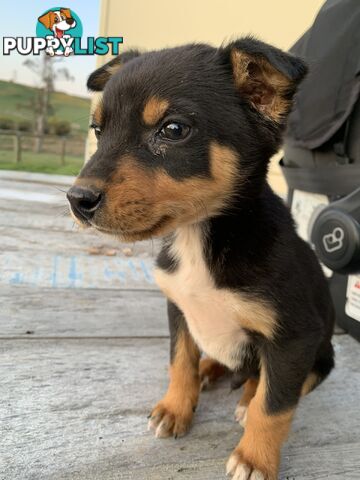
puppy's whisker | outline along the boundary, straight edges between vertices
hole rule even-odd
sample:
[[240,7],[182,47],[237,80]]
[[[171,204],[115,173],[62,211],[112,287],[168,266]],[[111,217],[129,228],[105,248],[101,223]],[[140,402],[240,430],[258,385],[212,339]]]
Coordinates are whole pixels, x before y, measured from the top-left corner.
[[65,193],[66,195],[67,191],[68,190],[64,190],[57,186],[53,185],[49,185],[49,188],[57,190],[58,192]]

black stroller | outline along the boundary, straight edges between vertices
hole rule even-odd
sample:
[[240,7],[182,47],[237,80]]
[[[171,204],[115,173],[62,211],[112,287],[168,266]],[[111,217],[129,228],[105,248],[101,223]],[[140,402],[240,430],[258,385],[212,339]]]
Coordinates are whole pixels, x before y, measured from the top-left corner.
[[280,163],[289,187],[288,201],[298,226],[299,234],[313,245],[328,277],[337,314],[337,323],[360,341],[360,4],[359,0],[328,0],[321,9],[312,26],[296,43],[290,51],[306,59],[311,71],[302,84],[289,120],[284,147],[284,156]]

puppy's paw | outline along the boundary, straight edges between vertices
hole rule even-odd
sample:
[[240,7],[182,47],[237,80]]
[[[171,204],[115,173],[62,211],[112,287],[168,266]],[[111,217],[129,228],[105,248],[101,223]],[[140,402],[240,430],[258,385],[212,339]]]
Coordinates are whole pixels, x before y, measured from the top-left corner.
[[216,361],[210,358],[201,359],[199,367],[200,385],[201,391],[206,389],[216,382],[216,380],[222,376],[227,372],[227,368]]
[[248,462],[243,461],[242,455],[236,449],[230,457],[227,463],[226,468],[226,472],[228,476],[232,476],[232,480],[276,480],[276,477],[271,476],[268,472],[263,472],[257,469],[252,465]]
[[189,403],[190,402],[172,402],[165,399],[159,402],[151,412],[148,424],[148,430],[152,430],[157,438],[165,438],[173,435],[176,438],[185,435],[190,427],[193,415],[193,409]]
[[238,404],[235,410],[235,420],[243,427],[245,427],[247,415],[247,407],[243,405]]

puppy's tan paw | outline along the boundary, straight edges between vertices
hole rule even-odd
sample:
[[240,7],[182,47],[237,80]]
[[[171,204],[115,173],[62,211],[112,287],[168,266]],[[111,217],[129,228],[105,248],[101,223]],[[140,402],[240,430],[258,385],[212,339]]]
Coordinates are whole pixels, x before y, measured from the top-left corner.
[[199,369],[199,373],[201,385],[200,386],[201,390],[204,390],[216,382],[216,380],[228,372],[227,368],[216,361],[210,358],[202,358],[200,362]]
[[247,407],[243,405],[238,404],[235,411],[235,420],[243,427],[245,427],[247,415]]
[[226,471],[227,475],[232,476],[232,480],[276,480],[272,477],[268,476],[266,472],[262,472],[251,465],[242,461],[241,455],[235,450],[228,460],[226,467]]
[[151,413],[148,425],[148,430],[152,430],[157,438],[165,438],[173,435],[176,438],[185,435],[190,427],[193,415],[193,410],[191,406],[181,405],[180,402],[177,404],[169,402],[164,399],[157,404]]

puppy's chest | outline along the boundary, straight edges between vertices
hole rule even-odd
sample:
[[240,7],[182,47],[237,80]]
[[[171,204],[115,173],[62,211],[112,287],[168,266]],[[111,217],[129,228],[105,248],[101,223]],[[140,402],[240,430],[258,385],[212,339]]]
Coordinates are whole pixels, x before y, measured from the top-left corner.
[[244,346],[247,342],[247,336],[241,325],[240,319],[241,315],[242,303],[238,295],[229,290],[216,288],[213,280],[204,259],[200,233],[195,227],[188,227],[177,234],[176,238],[171,248],[171,252],[178,262],[177,269],[173,272],[169,273],[159,269],[155,273],[157,282],[168,298],[174,302],[184,314],[189,330],[197,344],[206,354],[233,369],[240,365],[245,351]]

